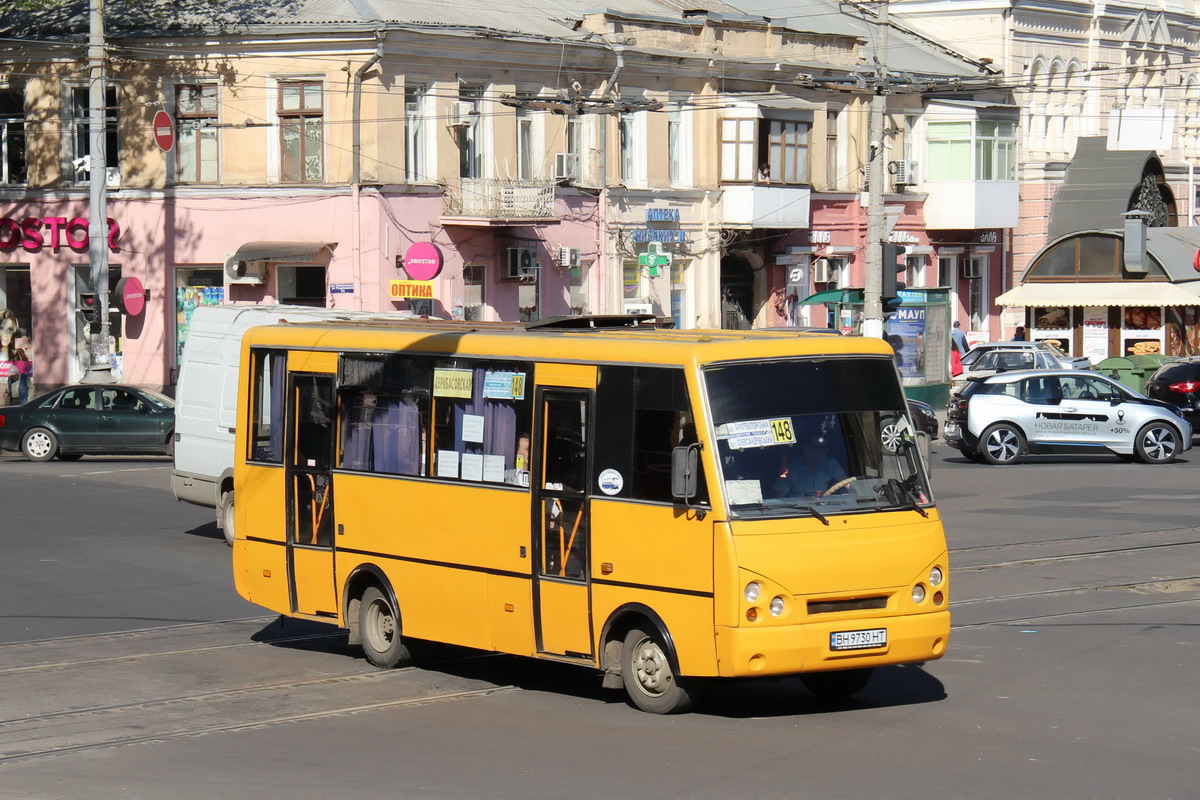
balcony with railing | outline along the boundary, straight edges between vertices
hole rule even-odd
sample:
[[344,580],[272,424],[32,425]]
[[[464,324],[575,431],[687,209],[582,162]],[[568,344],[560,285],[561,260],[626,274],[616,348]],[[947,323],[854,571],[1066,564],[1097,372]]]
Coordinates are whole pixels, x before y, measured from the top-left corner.
[[482,226],[555,221],[555,181],[507,179],[463,178],[444,185],[443,224],[452,224]]

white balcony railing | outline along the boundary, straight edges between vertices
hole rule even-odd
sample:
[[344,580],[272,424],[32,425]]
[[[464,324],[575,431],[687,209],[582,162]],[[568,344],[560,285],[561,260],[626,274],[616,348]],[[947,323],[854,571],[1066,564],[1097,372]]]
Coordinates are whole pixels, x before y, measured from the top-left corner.
[[445,186],[444,199],[444,213],[448,216],[496,220],[519,219],[554,219],[555,183],[550,181],[464,178]]

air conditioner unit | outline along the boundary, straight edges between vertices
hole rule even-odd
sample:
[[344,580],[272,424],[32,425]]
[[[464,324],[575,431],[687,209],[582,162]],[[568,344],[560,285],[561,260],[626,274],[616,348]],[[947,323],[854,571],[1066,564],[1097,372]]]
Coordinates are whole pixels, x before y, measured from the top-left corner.
[[982,277],[980,266],[980,262],[974,259],[968,259],[961,262],[959,269],[961,278],[966,279],[976,279]]
[[561,181],[578,180],[580,176],[580,155],[573,153],[558,153],[555,157],[555,179]]
[[559,256],[558,265],[561,267],[578,267],[580,262],[580,251],[576,248],[572,248],[564,246],[559,248]]
[[835,270],[831,268],[829,260],[825,258],[819,258],[812,262],[812,273],[814,283],[829,283],[836,280]]
[[519,247],[509,247],[507,251],[505,279],[526,282],[536,280],[538,266],[533,248]]
[[473,103],[466,101],[455,101],[451,103],[450,126],[467,126],[471,125],[478,114]]
[[910,186],[915,185],[919,182],[917,170],[918,162],[911,160],[890,161],[889,168],[895,186]]
[[263,261],[233,260],[233,253],[226,258],[224,271],[226,282],[230,284],[251,285],[262,285],[265,281],[267,270],[267,262]]

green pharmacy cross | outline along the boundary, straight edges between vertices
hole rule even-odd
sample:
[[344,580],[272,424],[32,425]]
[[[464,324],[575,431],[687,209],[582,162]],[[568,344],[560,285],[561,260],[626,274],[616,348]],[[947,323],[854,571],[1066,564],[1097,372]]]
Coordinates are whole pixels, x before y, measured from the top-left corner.
[[669,252],[663,252],[662,245],[656,242],[647,243],[646,251],[638,256],[638,263],[640,267],[647,267],[649,276],[656,277],[659,275],[659,269],[670,266],[673,258]]

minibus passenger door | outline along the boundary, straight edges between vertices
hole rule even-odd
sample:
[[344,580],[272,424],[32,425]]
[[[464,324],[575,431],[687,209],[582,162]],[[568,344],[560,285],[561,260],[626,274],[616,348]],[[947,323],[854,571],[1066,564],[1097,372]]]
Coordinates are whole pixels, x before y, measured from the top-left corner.
[[292,604],[294,613],[336,618],[337,606],[334,587],[333,539],[334,517],[331,464],[334,426],[334,376],[325,374],[290,373],[288,387],[288,421],[286,446],[287,484],[286,498],[288,567]]
[[539,455],[533,487],[535,576],[535,626],[539,651],[551,654],[587,657],[593,653],[589,607],[590,514],[587,493],[588,451],[590,447],[589,414],[591,392],[574,390],[552,390],[538,389],[538,437],[534,452]]

